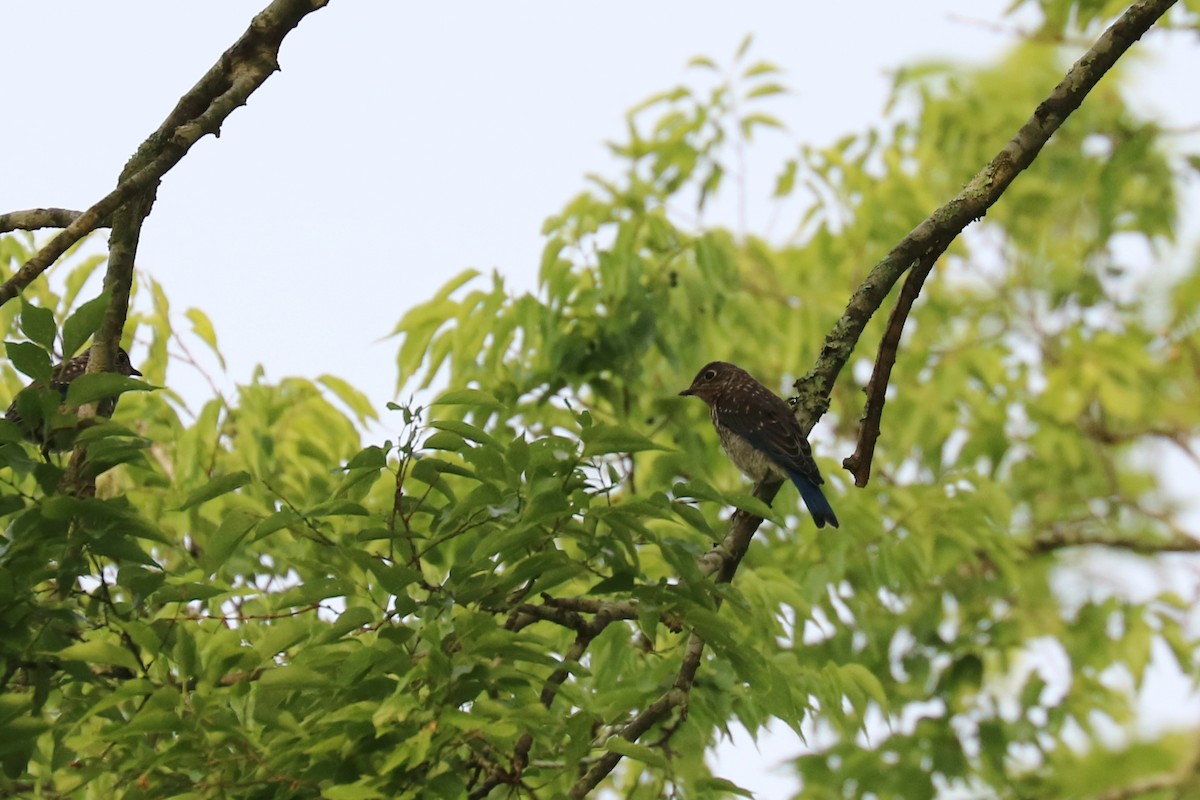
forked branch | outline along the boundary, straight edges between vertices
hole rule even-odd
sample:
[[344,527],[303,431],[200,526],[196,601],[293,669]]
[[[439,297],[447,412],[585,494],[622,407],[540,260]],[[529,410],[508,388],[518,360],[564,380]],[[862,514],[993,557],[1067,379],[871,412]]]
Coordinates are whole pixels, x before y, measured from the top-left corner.
[[[866,326],[902,274],[916,264],[932,264],[967,225],[980,218],[996,203],[1018,174],[1032,163],[1048,140],[1118,60],[1174,4],[1175,0],[1139,0],[1115,21],[1080,58],[999,153],[970,180],[960,193],[915,227],[897,246],[875,265],[851,297],[844,312],[827,337],[814,369],[794,383],[804,415],[815,421],[827,410],[834,381],[852,354]],[[877,404],[881,414],[883,394],[894,356],[877,360],[865,420]],[[870,432],[865,424],[860,432],[859,455],[847,468],[852,468],[860,486],[869,472],[869,451],[861,439]],[[907,312],[892,321],[901,329]]]

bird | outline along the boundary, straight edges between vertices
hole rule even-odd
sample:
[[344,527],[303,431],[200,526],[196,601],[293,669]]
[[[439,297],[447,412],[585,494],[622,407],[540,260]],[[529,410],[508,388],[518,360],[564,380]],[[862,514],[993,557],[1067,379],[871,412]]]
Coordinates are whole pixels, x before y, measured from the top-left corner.
[[[5,419],[17,426],[28,429],[24,432],[26,438],[43,446],[43,452],[66,449],[70,444],[70,436],[58,436],[54,430],[47,430],[43,423],[35,427],[26,425],[18,408],[19,392],[6,411]],[[54,367],[49,387],[59,392],[61,399],[65,401],[70,384],[86,372],[91,352],[91,347],[84,353]],[[118,348],[111,371],[124,376],[142,376],[141,372],[132,365],[129,354],[122,348]],[[119,396],[100,398],[97,404],[97,415],[106,418],[111,417],[114,412]],[[45,386],[39,381],[34,381],[23,390]]]
[[839,527],[838,519],[820,487],[824,481],[812,456],[811,448],[788,404],[743,369],[729,362],[713,361],[701,368],[690,386],[678,394],[698,397],[706,403],[723,449],[737,468],[752,480],[760,481],[768,477],[791,480],[796,486],[817,527]]

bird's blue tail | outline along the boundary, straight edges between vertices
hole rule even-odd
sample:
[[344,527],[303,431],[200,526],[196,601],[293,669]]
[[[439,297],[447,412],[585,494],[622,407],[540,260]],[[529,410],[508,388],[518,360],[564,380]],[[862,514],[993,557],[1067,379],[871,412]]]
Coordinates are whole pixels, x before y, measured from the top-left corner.
[[839,528],[839,523],[831,506],[818,485],[799,473],[791,472],[790,477],[797,488],[817,527],[822,529],[827,523],[835,528]]

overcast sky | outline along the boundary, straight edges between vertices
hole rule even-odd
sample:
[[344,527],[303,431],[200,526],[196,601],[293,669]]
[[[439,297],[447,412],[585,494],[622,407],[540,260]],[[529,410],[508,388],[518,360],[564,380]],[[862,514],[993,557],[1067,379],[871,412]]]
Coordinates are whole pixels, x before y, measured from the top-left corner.
[[[226,122],[220,139],[206,138],[165,178],[142,236],[137,266],[164,284],[182,328],[184,308],[196,305],[211,316],[230,367],[221,387],[247,381],[255,364],[266,364],[268,379],[334,373],[366,391],[379,407],[394,394],[396,341],[380,342],[406,310],[465,267],[503,272],[513,290],[533,289],[541,246],[541,222],[586,186],[583,175],[612,168],[603,143],[623,137],[624,111],[644,97],[688,79],[685,61],[700,53],[726,64],[744,34],[754,33],[753,55],[779,64],[793,92],[770,108],[793,133],[764,139],[751,166],[764,183],[799,140],[819,145],[877,120],[889,86],[889,71],[916,58],[945,58],[976,64],[997,56],[1015,35],[992,27],[1010,0],[874,0],[867,3],[659,1],[592,3],[370,2],[335,0],[287,36],[280,57],[282,69]],[[101,3],[40,1],[7,4],[0,16],[5,34],[0,56],[8,84],[0,166],[0,211],[46,206],[84,209],[112,189],[125,160],[245,27],[266,0],[181,4],[147,0]],[[1200,71],[1194,40],[1153,34],[1155,50],[1167,56],[1141,65],[1140,104],[1182,126],[1200,123],[1200,100],[1179,97]],[[775,797],[791,782],[765,775],[743,747],[735,779]],[[784,737],[764,747],[763,764],[795,752],[796,740]],[[195,401],[204,398],[204,383],[175,371],[176,388]],[[768,214],[752,202],[748,230],[765,233]]]

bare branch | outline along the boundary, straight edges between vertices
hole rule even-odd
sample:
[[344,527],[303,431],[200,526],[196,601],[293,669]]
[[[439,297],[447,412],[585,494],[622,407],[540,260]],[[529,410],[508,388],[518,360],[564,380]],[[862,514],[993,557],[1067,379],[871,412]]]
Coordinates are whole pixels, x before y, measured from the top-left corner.
[[[195,142],[207,134],[217,135],[224,120],[236,108],[278,68],[277,53],[283,38],[308,14],[325,6],[329,0],[276,0],[254,18],[249,28],[180,101],[158,130],[148,138],[131,161],[116,188],[72,221],[0,287],[0,306],[10,300],[65,253],[67,249],[96,228],[116,210],[136,197],[147,196],[149,203],[161,177],[181,160]],[[100,351],[93,354],[93,361],[105,369],[109,366],[113,344],[105,342]],[[107,319],[104,332],[110,332]],[[110,263],[110,277],[114,277]]]
[[[0,214],[0,233],[5,233],[17,230],[37,230],[45,228],[65,228],[75,221],[83,212],[59,208],[36,208]],[[107,227],[107,221],[101,221],[96,227]]]

